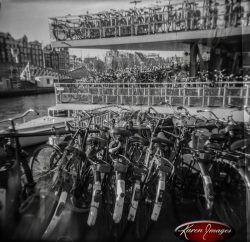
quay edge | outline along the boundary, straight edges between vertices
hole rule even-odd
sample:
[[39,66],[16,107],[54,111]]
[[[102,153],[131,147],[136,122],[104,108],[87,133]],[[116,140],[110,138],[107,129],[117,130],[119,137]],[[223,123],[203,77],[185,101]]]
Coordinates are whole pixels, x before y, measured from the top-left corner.
[[36,95],[41,94],[54,93],[54,87],[45,87],[43,88],[22,89],[18,89],[2,90],[0,92],[0,98],[5,98],[19,96],[23,96]]

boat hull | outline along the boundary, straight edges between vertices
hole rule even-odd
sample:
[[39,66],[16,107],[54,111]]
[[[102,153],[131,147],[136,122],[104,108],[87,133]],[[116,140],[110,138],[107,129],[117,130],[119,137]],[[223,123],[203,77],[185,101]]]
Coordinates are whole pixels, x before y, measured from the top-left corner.
[[65,129],[65,121],[72,121],[72,119],[65,119],[61,118],[52,120],[50,119],[43,118],[41,123],[41,119],[33,120],[32,121],[21,124],[16,127],[18,133],[22,134],[23,133],[28,134],[26,133],[34,134],[34,135],[35,136],[27,137],[20,137],[19,141],[20,141],[21,146],[24,147],[32,146],[40,144],[47,142],[49,137],[48,135],[40,136],[41,135],[37,136],[35,134],[38,133],[46,132],[51,131],[55,127],[56,131],[60,131]]

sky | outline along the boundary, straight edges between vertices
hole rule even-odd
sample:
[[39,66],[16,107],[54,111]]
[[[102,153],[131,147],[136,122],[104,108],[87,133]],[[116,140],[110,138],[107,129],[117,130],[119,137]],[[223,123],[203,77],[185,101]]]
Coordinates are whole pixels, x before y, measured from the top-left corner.
[[[48,18],[50,17],[63,16],[69,14],[74,15],[85,14],[86,12],[93,13],[104,10],[115,9],[125,9],[133,7],[130,3],[131,0],[0,0],[2,2],[2,6],[0,10],[0,32],[8,32],[15,38],[21,38],[24,34],[27,35],[29,41],[37,40],[45,45],[50,43],[48,23]],[[100,58],[104,57],[106,50],[88,50],[84,49],[80,50],[76,49],[69,52],[83,57],[89,57],[96,56]],[[152,1],[148,0],[144,0],[136,6],[150,6],[157,1],[156,0]],[[173,56],[176,52],[161,52],[162,57]],[[167,0],[161,0],[161,3],[167,2]],[[153,53],[160,53],[155,51]]]

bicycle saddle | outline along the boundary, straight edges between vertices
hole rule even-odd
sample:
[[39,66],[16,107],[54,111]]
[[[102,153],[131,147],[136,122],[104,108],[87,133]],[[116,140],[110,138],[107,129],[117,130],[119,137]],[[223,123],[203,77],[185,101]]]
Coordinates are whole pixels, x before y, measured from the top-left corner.
[[174,142],[173,142],[167,138],[166,137],[163,132],[159,132],[156,138],[155,136],[152,140],[153,143],[166,144],[170,145],[174,145]]
[[205,145],[205,148],[208,149],[221,150],[222,149],[222,145],[219,143],[209,143]]
[[131,136],[131,132],[128,130],[124,128],[113,128],[111,131],[112,134],[116,135],[120,135],[126,137],[127,137]]
[[245,146],[247,151],[249,151],[246,153],[249,153],[250,147],[250,138],[246,139],[243,139],[235,141],[232,145],[231,143],[230,149],[231,151],[235,151],[239,149],[240,148],[244,148]]
[[106,146],[108,144],[108,140],[104,139],[100,137],[89,137],[87,140],[87,142],[96,142],[100,144],[102,146]]
[[225,141],[227,139],[227,135],[225,134],[213,134],[210,136],[210,140],[223,141]]
[[149,141],[138,134],[136,134],[128,139],[130,140],[128,141],[134,142],[138,142],[142,144],[144,146],[148,146],[149,145]]

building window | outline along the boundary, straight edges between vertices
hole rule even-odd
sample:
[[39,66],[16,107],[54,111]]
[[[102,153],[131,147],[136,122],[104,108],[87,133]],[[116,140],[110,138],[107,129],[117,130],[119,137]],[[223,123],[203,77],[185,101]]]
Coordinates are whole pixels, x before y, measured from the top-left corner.
[[49,86],[50,82],[50,79],[47,79],[47,83]]

